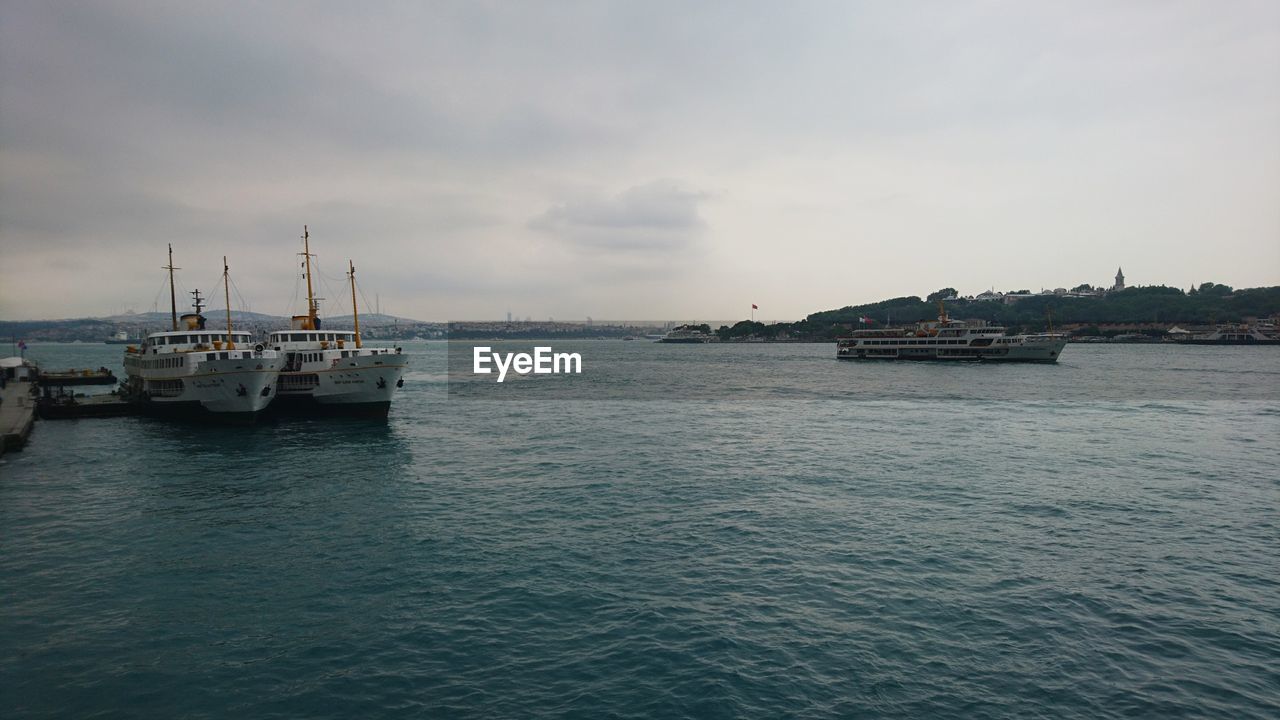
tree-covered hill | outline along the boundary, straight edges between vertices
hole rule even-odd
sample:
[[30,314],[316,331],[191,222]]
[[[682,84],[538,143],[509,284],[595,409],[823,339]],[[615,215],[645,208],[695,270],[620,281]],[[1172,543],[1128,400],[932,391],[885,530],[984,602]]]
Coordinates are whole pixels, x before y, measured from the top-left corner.
[[[1206,283],[1193,292],[1162,286],[1132,288],[1095,297],[1071,297],[1048,295],[1033,295],[1011,303],[954,299],[945,301],[948,312],[955,317],[982,319],[1010,326],[1034,326],[1043,323],[1050,312],[1055,323],[1177,323],[1200,324],[1242,321],[1245,317],[1267,317],[1280,313],[1280,286],[1233,291],[1227,286]],[[889,317],[894,322],[910,322],[937,317],[937,306],[913,296],[815,313],[807,317],[806,322],[856,322],[860,316],[868,316],[883,324]]]
[[[1033,331],[1045,329],[1051,317],[1054,326],[1145,323],[1198,325],[1242,321],[1246,318],[1280,316],[1280,286],[1237,290],[1216,283],[1205,283],[1189,292],[1165,286],[1138,287],[1094,296],[1029,295],[1008,303],[1002,300],[946,299],[944,303],[948,313],[957,319],[979,319],[1008,327]],[[729,340],[748,337],[771,339],[828,339],[846,332],[848,324],[859,324],[859,318],[869,318],[868,327],[914,323],[937,318],[938,305],[914,295],[813,313],[800,322],[766,325],[744,321],[717,331],[722,338]],[[930,294],[931,298],[947,297],[955,293],[949,288]]]

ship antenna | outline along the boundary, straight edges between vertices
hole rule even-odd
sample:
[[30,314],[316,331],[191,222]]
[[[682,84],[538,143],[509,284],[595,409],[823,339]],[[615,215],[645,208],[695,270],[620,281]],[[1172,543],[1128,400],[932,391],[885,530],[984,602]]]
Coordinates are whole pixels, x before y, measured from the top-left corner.
[[203,301],[200,296],[200,292],[197,288],[190,293],[194,298],[193,306],[195,310],[195,314],[199,316],[203,308]]
[[227,264],[226,256],[224,256],[224,296],[226,304],[227,328],[226,348],[231,349],[236,349],[232,338],[232,325],[229,295],[229,268]]
[[317,301],[313,293],[312,276],[310,262],[312,255],[309,251],[309,232],[308,227],[304,224],[304,253],[300,254],[304,256],[305,262],[305,275],[307,283],[308,305],[308,317],[309,327],[306,329],[316,330],[316,323],[318,312]]
[[353,317],[356,347],[359,350],[362,346],[362,342],[360,333],[356,298],[355,275],[354,265],[349,258],[349,275],[351,286],[352,295]]
[[174,270],[181,269],[173,266],[172,253],[172,246],[170,242],[168,246],[168,255],[169,261],[167,265],[161,268],[169,271],[169,281],[171,293],[171,317],[172,331],[178,331],[178,318],[176,310],[176,296],[174,286]]

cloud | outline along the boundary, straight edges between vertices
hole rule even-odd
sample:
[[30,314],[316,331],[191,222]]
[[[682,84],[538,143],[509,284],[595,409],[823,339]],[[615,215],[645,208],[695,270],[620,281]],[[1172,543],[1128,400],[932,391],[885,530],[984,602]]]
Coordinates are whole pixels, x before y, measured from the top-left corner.
[[555,205],[528,223],[532,229],[553,235],[583,249],[597,251],[605,250],[670,252],[688,248],[708,227],[699,212],[699,204],[709,197],[704,193],[688,191],[671,181],[656,181],[630,188],[613,197],[584,198]]
[[[971,4],[818,1],[788,7],[762,2],[475,3],[222,2],[198,4],[105,0],[93,3],[0,3],[0,317],[67,316],[148,305],[169,241],[193,286],[219,274],[224,253],[248,299],[274,313],[287,297],[301,225],[309,224],[326,270],[352,256],[368,289],[401,314],[428,318],[521,316],[726,317],[748,293],[782,317],[941,287],[1071,286],[1131,266],[1134,277],[1185,285],[1210,278],[1239,286],[1277,283],[1280,223],[1280,3],[1240,3],[1229,12],[1200,3]],[[849,268],[895,268],[851,279]]]

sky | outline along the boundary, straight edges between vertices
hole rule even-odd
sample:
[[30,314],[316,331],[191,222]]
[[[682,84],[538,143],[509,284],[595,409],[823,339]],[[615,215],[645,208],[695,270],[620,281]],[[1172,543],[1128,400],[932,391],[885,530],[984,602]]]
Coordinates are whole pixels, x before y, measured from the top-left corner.
[[0,319],[62,318],[169,309],[163,266],[172,242],[179,290],[217,291],[224,254],[232,270],[234,308],[280,315],[303,311],[298,264],[304,223],[309,229],[327,315],[348,314],[342,273],[353,260],[365,304],[415,319],[648,319],[747,318],[792,320],[820,310],[955,287],[962,293],[1109,284],[1120,266],[1130,285],[1221,283],[1244,287],[1280,284],[1280,2],[1227,2],[853,2],[607,2],[72,2],[0,0]]

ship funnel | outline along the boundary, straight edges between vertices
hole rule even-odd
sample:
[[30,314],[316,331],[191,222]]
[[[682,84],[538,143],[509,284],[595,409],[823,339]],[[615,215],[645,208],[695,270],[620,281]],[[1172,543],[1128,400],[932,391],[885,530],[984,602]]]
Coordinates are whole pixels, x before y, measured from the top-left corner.
[[316,329],[313,324],[309,315],[296,315],[292,316],[291,329],[296,330],[312,330]]
[[199,314],[193,313],[189,313],[180,316],[180,325],[183,329],[190,330],[199,330],[204,328],[205,318]]

